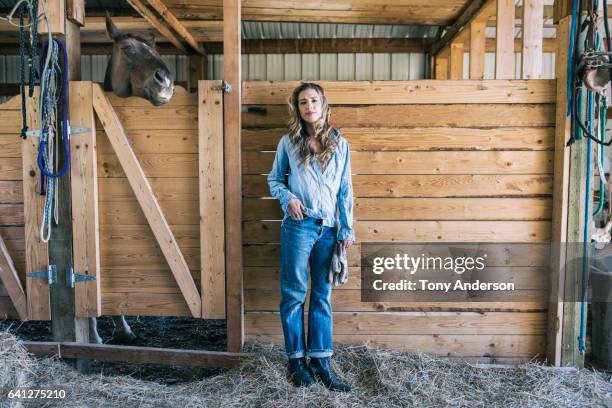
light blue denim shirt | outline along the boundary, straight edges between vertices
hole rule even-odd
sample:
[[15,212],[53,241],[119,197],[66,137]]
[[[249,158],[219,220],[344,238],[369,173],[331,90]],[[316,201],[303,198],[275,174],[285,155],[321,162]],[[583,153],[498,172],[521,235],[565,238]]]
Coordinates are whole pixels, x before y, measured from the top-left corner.
[[[325,170],[322,170],[317,160],[311,160],[309,166],[305,169],[287,133],[279,141],[272,169],[267,179],[271,195],[279,200],[284,214],[283,221],[290,216],[287,210],[288,204],[292,199],[297,198],[305,205],[307,216],[322,219],[324,226],[333,227],[339,225],[338,240],[355,240],[353,228],[353,197],[349,145],[347,141],[338,133],[339,142]],[[285,180],[287,172],[289,174],[287,187]]]

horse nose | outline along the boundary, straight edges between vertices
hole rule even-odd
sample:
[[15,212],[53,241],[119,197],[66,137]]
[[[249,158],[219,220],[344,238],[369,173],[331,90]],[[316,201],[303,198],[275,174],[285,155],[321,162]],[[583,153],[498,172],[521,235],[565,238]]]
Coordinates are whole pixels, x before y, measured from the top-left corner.
[[161,85],[163,85],[165,81],[166,77],[165,72],[162,70],[156,70],[154,74],[154,78],[157,83]]

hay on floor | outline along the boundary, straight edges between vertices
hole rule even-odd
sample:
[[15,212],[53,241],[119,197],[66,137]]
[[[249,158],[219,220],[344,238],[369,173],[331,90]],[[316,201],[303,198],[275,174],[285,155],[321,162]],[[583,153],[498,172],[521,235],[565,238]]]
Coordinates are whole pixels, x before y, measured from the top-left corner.
[[128,376],[82,375],[57,359],[36,359],[28,355],[19,345],[15,337],[7,332],[0,332],[0,406],[9,401],[6,397],[10,389],[66,389],[66,400],[53,400],[48,406],[83,407],[119,406],[124,407],[243,407],[247,406],[282,407],[385,407],[408,406],[431,407],[448,406],[457,407],[541,407],[612,406],[612,385],[606,375],[588,370],[557,370],[530,363],[516,368],[485,368],[459,361],[434,358],[421,354],[379,350],[366,347],[339,347],[332,360],[334,368],[341,378],[354,388],[351,394],[331,393],[319,384],[307,389],[297,389],[288,384],[286,378],[285,356],[281,347],[262,343],[247,343],[245,350],[254,355],[241,366],[199,381],[171,386],[135,379]]

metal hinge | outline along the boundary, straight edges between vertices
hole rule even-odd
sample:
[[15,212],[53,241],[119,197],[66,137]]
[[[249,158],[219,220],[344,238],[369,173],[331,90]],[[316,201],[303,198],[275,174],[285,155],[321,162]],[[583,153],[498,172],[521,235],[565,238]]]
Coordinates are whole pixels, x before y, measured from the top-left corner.
[[48,280],[47,281],[49,285],[55,284],[57,281],[57,267],[54,265],[48,265],[46,270],[37,272],[30,272],[26,273],[26,276],[32,278]]
[[[71,134],[83,133],[92,131],[92,128],[88,128],[77,126],[70,126],[70,124],[68,121],[68,140]],[[41,135],[41,131],[40,129],[37,129],[33,130],[29,130],[25,132],[26,137],[40,137]]]
[[75,282],[81,282],[92,281],[96,279],[95,276],[87,275],[75,274],[73,268],[68,268],[66,271],[66,287],[70,288],[74,288]]
[[213,90],[220,90],[224,92],[225,93],[230,93],[232,90],[232,86],[228,83],[224,81],[222,81],[222,85],[218,86],[214,86],[210,88]]

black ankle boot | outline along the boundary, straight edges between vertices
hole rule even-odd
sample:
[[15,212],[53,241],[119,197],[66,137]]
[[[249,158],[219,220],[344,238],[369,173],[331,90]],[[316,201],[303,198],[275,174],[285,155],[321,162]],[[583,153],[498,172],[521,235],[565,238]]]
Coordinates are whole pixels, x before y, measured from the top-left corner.
[[351,388],[340,381],[333,372],[330,367],[330,357],[318,358],[312,357],[310,360],[309,368],[315,380],[321,381],[328,389],[333,391],[350,392]]
[[314,380],[306,364],[306,359],[303,357],[299,358],[293,358],[289,359],[289,374],[290,380],[294,386],[299,387],[309,386],[314,384]]

